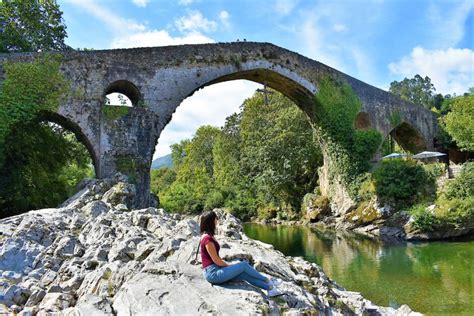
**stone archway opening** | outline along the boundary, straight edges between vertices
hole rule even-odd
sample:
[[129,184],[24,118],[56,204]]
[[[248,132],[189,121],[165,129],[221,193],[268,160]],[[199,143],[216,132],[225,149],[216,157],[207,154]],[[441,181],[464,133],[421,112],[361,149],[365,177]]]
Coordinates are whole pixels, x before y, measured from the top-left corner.
[[129,81],[125,80],[119,80],[113,82],[108,86],[104,92],[105,98],[105,106],[125,106],[130,107],[137,106],[141,106],[142,98],[139,90],[134,84]]
[[90,143],[79,127],[73,122],[60,114],[49,112],[40,112],[33,120],[19,123],[12,127],[11,131],[5,140],[5,145],[8,149],[5,153],[3,163],[0,168],[0,217],[18,214],[33,209],[56,207],[77,191],[79,183],[85,178],[95,178],[98,173],[98,159]]
[[[191,117],[195,120],[195,114],[202,112],[214,117],[218,113],[224,112],[225,105],[237,90],[241,96],[231,111],[227,108],[227,112],[219,124],[210,124],[218,127],[227,133],[224,137],[229,137],[225,143],[226,149],[236,155],[225,161],[235,163],[240,155],[235,153],[240,147],[234,137],[240,123],[234,124],[229,122],[233,120],[238,121],[242,119],[243,102],[247,99],[259,97],[260,106],[263,110],[266,106],[271,107],[272,98],[277,97],[286,99],[307,123],[305,130],[310,136],[302,143],[308,144],[313,141],[312,130],[305,113],[302,111],[301,104],[309,106],[312,97],[311,93],[289,79],[267,70],[259,70],[255,71],[245,71],[221,77],[207,82],[191,92],[176,110],[171,121],[163,131],[158,142],[157,151],[163,153],[163,145],[170,143],[168,139],[173,133],[177,138],[180,132],[179,127],[188,126],[191,120],[187,120],[182,113],[188,108]],[[181,178],[179,171],[170,170],[175,165],[169,165],[170,161],[176,160],[175,153],[179,153],[178,157],[186,157],[188,153],[182,149],[190,143],[178,143],[177,150],[173,152],[173,157],[165,157],[161,154],[155,156],[154,166],[161,170],[152,170],[151,181],[152,191],[159,196],[163,208],[171,207],[170,201],[185,200],[193,190],[189,189],[182,190],[183,186],[176,186],[171,189],[163,189],[155,186]],[[253,195],[249,192],[240,191],[236,193],[225,191],[210,192],[204,200],[197,206],[192,205],[192,211],[201,211],[207,207],[225,207],[225,203],[234,199],[237,200],[234,194],[241,196],[246,194]],[[310,163],[317,160],[322,162],[322,154],[315,159],[306,157],[305,166],[299,169],[309,171],[299,178],[300,183],[307,180],[309,189],[303,193],[312,192],[317,182],[317,169],[321,164],[314,164],[312,172],[307,168]],[[219,173],[220,168],[228,168],[221,165],[217,167],[214,164],[214,168],[207,168],[209,176],[216,184],[209,187],[220,188],[222,183],[229,184],[229,189],[235,179],[231,173]],[[208,129],[190,136],[191,141],[201,142],[207,135],[211,135],[216,130]],[[299,211],[299,207],[294,207],[293,200],[284,205],[288,210]],[[281,169],[290,168],[290,162],[281,161]],[[303,185],[295,180],[292,188]],[[208,175],[195,175],[200,181]],[[275,157],[290,157],[273,152]],[[280,146],[291,151],[293,146]],[[285,123],[296,125],[294,121],[288,120]],[[214,101],[218,101],[215,107],[209,104]],[[255,198],[250,196],[241,199],[251,199]],[[210,163],[212,159],[202,159]],[[176,198],[179,194],[183,194],[180,199]],[[298,194],[299,203],[303,200]],[[295,131],[291,130],[289,134],[293,135]],[[265,104],[268,96],[269,104]],[[208,118],[204,124],[210,123]],[[215,146],[211,152],[215,154]],[[290,200],[288,193],[286,202]],[[180,208],[172,205],[178,209],[171,211],[176,211]],[[182,210],[187,210],[183,205]],[[244,85],[247,89],[242,89]],[[242,93],[246,90],[247,94]]]
[[402,122],[389,133],[389,135],[392,139],[400,148],[409,153],[414,154],[426,150],[427,146],[426,141],[420,131],[407,122]]
[[66,135],[70,138],[74,138],[75,145],[79,146],[83,146],[86,150],[88,154],[88,163],[91,167],[94,178],[100,174],[99,165],[100,167],[99,159],[91,143],[85,134],[84,134],[79,126],[71,120],[60,114],[54,112],[44,111],[38,114],[36,119],[39,123],[48,124],[53,124],[53,127]]
[[373,128],[373,125],[369,114],[365,112],[359,112],[356,117],[354,121],[354,128],[359,129],[361,129],[365,130]]

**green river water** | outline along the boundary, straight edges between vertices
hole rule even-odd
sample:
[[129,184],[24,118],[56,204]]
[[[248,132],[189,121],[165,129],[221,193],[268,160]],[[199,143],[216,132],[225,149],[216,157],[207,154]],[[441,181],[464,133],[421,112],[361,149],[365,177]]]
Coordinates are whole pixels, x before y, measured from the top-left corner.
[[360,292],[363,296],[378,305],[397,307],[403,304],[409,305],[413,310],[429,315],[474,315],[474,241],[457,242],[389,243],[371,239],[359,235],[323,230],[301,226],[245,224],[244,231],[249,237],[271,244],[286,255],[302,257],[321,266],[329,277],[348,290]]

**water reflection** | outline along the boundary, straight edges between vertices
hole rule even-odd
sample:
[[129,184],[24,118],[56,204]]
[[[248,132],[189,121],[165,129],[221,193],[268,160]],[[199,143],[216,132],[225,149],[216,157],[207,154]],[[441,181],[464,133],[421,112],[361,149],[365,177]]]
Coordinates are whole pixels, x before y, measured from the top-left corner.
[[400,243],[388,243],[353,234],[295,226],[272,226],[253,224],[245,224],[244,229],[249,237],[272,244],[286,255],[301,256],[320,265],[329,276],[341,285],[350,290],[359,292],[377,304],[396,307],[406,303],[415,310],[431,315],[472,315],[474,308],[473,298],[474,258],[474,241],[462,242]]

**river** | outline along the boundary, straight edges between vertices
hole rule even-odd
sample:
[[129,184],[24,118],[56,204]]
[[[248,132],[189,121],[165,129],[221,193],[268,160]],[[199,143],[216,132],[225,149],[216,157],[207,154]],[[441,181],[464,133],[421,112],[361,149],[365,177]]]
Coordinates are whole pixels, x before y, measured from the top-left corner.
[[364,297],[379,305],[397,307],[403,304],[409,305],[413,310],[429,315],[474,315],[474,241],[456,242],[430,242],[416,243],[406,242],[388,243],[354,234],[330,231],[301,226],[245,224],[244,231],[251,238],[271,244],[286,255],[302,257],[321,266],[329,277],[348,290],[360,292]]

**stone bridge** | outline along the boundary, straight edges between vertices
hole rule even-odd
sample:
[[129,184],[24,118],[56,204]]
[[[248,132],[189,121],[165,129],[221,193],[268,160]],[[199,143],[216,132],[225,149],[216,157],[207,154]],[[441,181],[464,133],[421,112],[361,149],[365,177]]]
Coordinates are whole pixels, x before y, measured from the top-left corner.
[[[355,122],[357,128],[375,128],[384,135],[391,134],[401,146],[412,151],[434,148],[434,135],[437,131],[437,118],[435,114],[411,103],[403,101],[391,94],[367,84],[323,64],[269,43],[238,42],[226,43],[92,51],[77,51],[63,52],[64,58],[60,69],[70,82],[72,92],[55,113],[44,113],[44,120],[55,122],[74,132],[80,141],[84,143],[90,152],[98,178],[108,177],[118,171],[126,174],[137,184],[138,196],[135,205],[140,207],[149,205],[150,168],[155,147],[162,131],[170,121],[177,107],[197,90],[219,82],[242,79],[263,83],[287,96],[311,117],[312,97],[318,90],[318,82],[328,75],[347,82],[362,101],[362,108]],[[105,106],[105,96],[114,92],[123,93],[132,101],[132,107]],[[29,61],[36,57],[34,53],[0,54],[0,63],[7,60],[18,61]],[[393,126],[393,116],[398,117],[397,126]],[[0,84],[4,75],[0,67]]]

